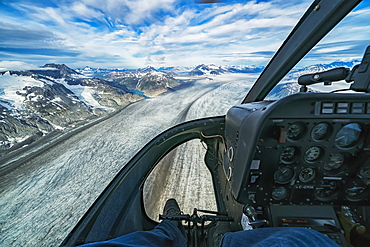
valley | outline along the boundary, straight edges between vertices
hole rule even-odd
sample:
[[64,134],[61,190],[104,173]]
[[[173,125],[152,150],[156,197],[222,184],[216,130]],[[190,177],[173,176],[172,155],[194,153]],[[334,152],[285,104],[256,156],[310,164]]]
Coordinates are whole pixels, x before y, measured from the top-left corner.
[[[217,81],[199,80],[190,87],[131,104],[115,116],[76,134],[24,164],[18,169],[2,177],[5,185],[1,187],[0,196],[0,208],[2,212],[0,219],[0,246],[54,246],[59,244],[114,176],[125,164],[144,144],[164,130],[176,124],[181,120],[190,120],[195,118],[225,114],[228,108],[239,101],[242,94],[236,93],[237,89],[245,91],[253,81],[254,77],[245,78],[241,81],[229,82],[230,77],[225,76]],[[185,117],[180,109],[188,108]],[[235,87],[230,92],[229,87]]]

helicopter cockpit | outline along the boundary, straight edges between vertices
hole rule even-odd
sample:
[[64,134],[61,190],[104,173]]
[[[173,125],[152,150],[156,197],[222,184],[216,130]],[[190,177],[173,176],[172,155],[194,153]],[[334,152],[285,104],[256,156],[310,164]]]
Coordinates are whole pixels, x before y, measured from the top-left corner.
[[[204,160],[212,176],[217,212],[194,209],[193,215],[172,216],[163,214],[160,218],[185,222],[188,235],[188,246],[215,246],[214,236],[217,226],[227,222],[224,231],[236,231],[267,227],[306,227],[324,233],[341,246],[369,246],[370,196],[370,45],[366,50],[361,63],[351,70],[344,68],[301,76],[298,82],[302,88],[299,93],[276,100],[265,100],[266,96],[282,77],[334,26],[360,1],[315,1],[261,75],[242,103],[231,108],[225,116],[201,119],[181,124],[159,135],[144,147],[122,170],[93,205],[62,245],[69,246],[112,238],[135,231],[152,229],[157,223],[147,217],[143,203],[143,186],[150,173],[162,158],[180,144],[198,138],[208,147]],[[341,80],[352,82],[350,89],[354,92],[317,93],[308,91],[307,86],[317,83],[329,84]],[[200,217],[196,213],[201,212],[207,214]],[[206,220],[213,222],[205,225]],[[321,11],[326,14],[317,15]]]

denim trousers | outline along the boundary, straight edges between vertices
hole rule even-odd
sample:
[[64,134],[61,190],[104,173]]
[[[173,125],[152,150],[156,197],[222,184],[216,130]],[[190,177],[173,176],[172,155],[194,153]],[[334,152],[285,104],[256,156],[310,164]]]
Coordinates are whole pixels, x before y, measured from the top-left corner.
[[[304,228],[282,227],[272,227],[270,228],[260,228],[252,230],[233,232],[229,232],[224,235],[220,243],[221,247],[231,246],[234,247],[244,246],[259,247],[310,247],[314,246],[327,247],[339,247],[336,243],[326,236],[314,230]],[[152,230],[148,231],[138,231],[113,239],[101,242],[89,243],[81,246],[88,247],[100,247],[104,246],[129,247],[187,247],[186,240],[184,236],[176,225],[170,221],[164,220]]]

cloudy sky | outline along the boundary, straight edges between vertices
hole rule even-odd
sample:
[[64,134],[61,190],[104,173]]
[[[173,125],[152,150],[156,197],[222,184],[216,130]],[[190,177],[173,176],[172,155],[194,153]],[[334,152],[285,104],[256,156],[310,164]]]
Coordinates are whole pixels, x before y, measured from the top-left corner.
[[[0,69],[20,66],[30,68],[52,62],[57,63],[64,63],[73,68],[88,66],[97,67],[111,67],[136,68],[151,65],[155,67],[168,66],[189,66],[204,63],[222,65],[265,65],[299,19],[312,2],[311,0],[283,0],[257,1],[225,0],[212,4],[200,4],[195,0],[23,0],[0,0]],[[370,5],[368,1],[363,1],[334,32],[323,40],[307,57],[309,63],[328,62],[361,58],[366,46],[370,44]]]

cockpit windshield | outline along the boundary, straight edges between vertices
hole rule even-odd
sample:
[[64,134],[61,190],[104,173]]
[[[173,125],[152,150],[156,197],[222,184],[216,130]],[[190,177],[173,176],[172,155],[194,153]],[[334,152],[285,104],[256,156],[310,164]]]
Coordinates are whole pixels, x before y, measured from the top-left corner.
[[[251,1],[235,0],[203,1],[199,0],[64,0],[60,1],[2,0],[0,6],[0,246],[48,246],[58,246],[95,200],[118,173],[149,141],[169,128],[188,121],[207,117],[224,116],[231,107],[241,103],[271,59],[312,2],[311,0],[255,0]],[[270,93],[266,99],[275,100],[299,92],[297,80],[300,75],[343,66],[349,68],[359,63],[369,42],[370,31],[370,4],[364,0],[333,32],[323,39]],[[350,87],[344,82],[336,82],[330,87],[320,85],[308,86],[311,91],[330,91]]]
[[[370,34],[368,30],[369,25],[365,20],[368,15],[367,11],[370,7],[363,3],[358,6],[347,16],[304,57],[275,87],[269,94],[266,99],[272,100],[276,100],[299,92],[300,87],[297,82],[299,77],[306,74],[311,74],[328,70],[339,67],[352,68],[356,65],[360,64],[365,51],[369,43],[366,37]],[[332,92],[332,91],[349,89],[350,84],[342,80],[328,85],[320,84],[310,85],[310,91],[317,92]]]

